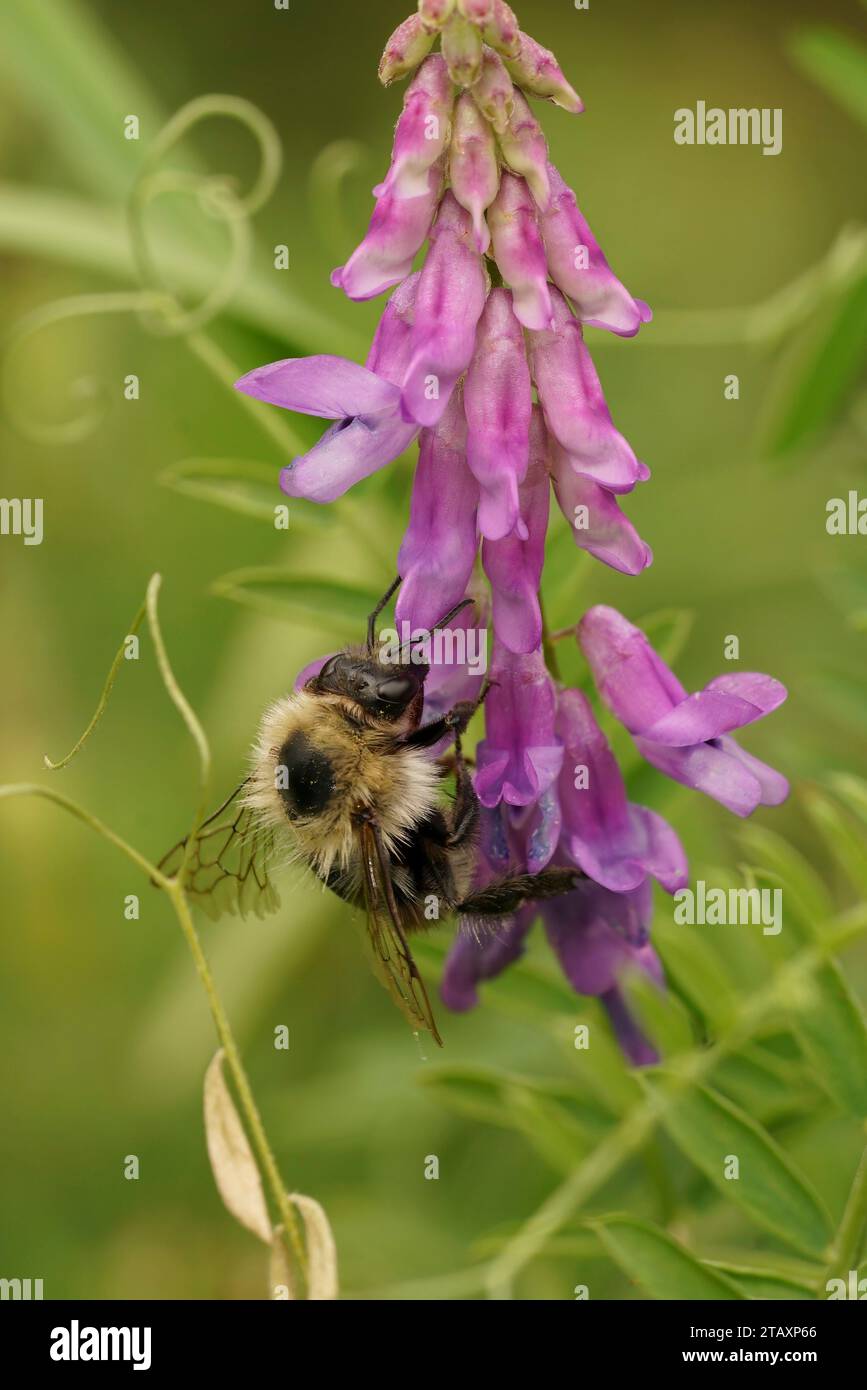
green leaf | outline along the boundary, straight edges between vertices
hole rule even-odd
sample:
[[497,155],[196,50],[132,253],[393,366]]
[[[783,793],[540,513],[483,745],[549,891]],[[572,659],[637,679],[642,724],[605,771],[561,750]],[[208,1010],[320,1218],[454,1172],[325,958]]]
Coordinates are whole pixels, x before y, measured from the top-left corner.
[[867,781],[852,774],[846,773],[832,773],[829,778],[829,783],[834,791],[856,816],[867,826]]
[[213,582],[212,591],[219,596],[279,618],[304,621],[331,632],[358,637],[368,616],[382,595],[334,581],[297,574],[275,566],[245,569],[234,571]]
[[276,483],[277,467],[251,460],[224,458],[193,458],[171,466],[158,476],[158,482],[171,490],[196,499],[210,502],[242,515],[273,522],[275,506],[280,497]]
[[706,1267],[717,1270],[740,1288],[744,1296],[752,1300],[814,1300],[816,1285],[821,1271],[817,1270],[812,1282],[808,1276],[795,1276],[779,1270],[752,1268],[721,1261],[707,1261]]
[[[694,1087],[685,1093],[679,1091],[673,1074],[662,1069],[651,1075],[645,1072],[641,1081],[659,1106],[660,1121],[678,1147],[725,1197],[763,1227],[770,1230],[803,1253],[818,1254],[830,1236],[830,1220],[817,1194],[770,1135],[746,1114],[709,1087]],[[732,1154],[739,1162],[739,1178],[726,1179],[724,1173],[725,1159]]]
[[830,28],[811,28],[791,36],[788,41],[789,52],[796,64],[855,119],[867,128],[867,48],[849,36]]
[[838,1104],[859,1118],[867,1117],[867,1026],[862,1012],[836,963],[829,962],[813,975],[811,997],[794,1017],[794,1031],[823,1086]]
[[834,802],[818,789],[807,787],[802,794],[802,800],[808,815],[825,840],[831,853],[861,895],[867,898],[867,845],[863,832],[855,830],[850,819]]
[[667,973],[674,982],[679,992],[706,1021],[715,1032],[724,1031],[736,1014],[738,1005],[736,992],[730,977],[722,966],[718,955],[700,933],[714,928],[694,928],[684,926],[674,928],[666,934],[665,964]]
[[662,1300],[739,1300],[746,1297],[735,1282],[721,1272],[703,1264],[667,1234],[653,1225],[624,1216],[614,1216],[591,1224],[606,1250],[631,1281],[638,1283],[652,1298]]
[[739,839],[747,851],[756,857],[757,862],[776,874],[783,885],[786,919],[792,911],[807,935],[812,938],[818,925],[830,918],[834,909],[833,899],[820,876],[804,856],[780,835],[760,825],[749,823],[740,828]]
[[761,431],[760,448],[770,458],[788,456],[812,443],[839,419],[850,396],[861,376],[867,352],[867,279],[863,271],[848,287],[836,291],[828,290],[828,300],[812,322],[795,335],[783,356],[770,392]]

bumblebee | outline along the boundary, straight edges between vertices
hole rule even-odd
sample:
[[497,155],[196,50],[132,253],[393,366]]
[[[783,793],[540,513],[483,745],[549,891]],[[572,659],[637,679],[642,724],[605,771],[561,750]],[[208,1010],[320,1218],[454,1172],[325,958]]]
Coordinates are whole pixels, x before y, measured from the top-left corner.
[[[442,1045],[428,996],[408,943],[410,933],[429,926],[424,906],[435,898],[438,918],[454,915],[493,927],[527,901],[555,896],[573,889],[581,875],[577,870],[556,868],[504,878],[473,891],[480,809],[460,740],[491,686],[486,681],[476,701],[460,702],[442,716],[423,724],[426,663],[385,663],[376,648],[376,622],[400,583],[397,578],[368,617],[366,644],[348,647],[330,658],[303,688],[274,702],[263,714],[248,777],[198,831],[188,859],[186,890],[212,917],[224,912],[264,915],[280,906],[269,872],[284,845],[290,859],[305,862],[322,883],[347,902],[364,910],[373,969],[414,1029],[424,1028]],[[179,869],[187,842],[181,840],[161,861],[159,869],[170,875]],[[455,792],[451,807],[442,803],[442,781],[454,772]],[[431,751],[446,740],[454,740],[453,757],[434,759]],[[464,600],[441,619],[434,630],[443,628],[473,600]]]

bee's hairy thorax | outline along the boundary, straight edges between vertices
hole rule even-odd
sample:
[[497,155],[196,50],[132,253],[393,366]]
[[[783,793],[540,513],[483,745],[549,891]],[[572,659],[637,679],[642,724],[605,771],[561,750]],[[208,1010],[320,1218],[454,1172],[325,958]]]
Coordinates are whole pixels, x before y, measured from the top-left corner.
[[439,771],[422,750],[399,746],[400,726],[384,727],[380,721],[365,716],[340,696],[321,696],[302,691],[276,701],[263,715],[246,800],[269,824],[290,829],[295,854],[309,863],[318,876],[351,900],[358,897],[361,887],[357,847],[357,818],[364,811],[374,812],[387,850],[392,854],[408,843],[415,828],[437,812]]

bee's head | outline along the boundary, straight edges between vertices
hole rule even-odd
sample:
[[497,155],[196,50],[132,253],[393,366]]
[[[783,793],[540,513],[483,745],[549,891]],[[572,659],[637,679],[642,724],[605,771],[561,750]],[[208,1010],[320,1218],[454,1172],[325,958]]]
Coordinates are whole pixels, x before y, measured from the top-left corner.
[[414,701],[422,698],[424,682],[429,672],[427,664],[416,662],[405,665],[383,664],[371,655],[344,651],[330,658],[306,688],[316,693],[342,695],[356,703],[367,713],[386,722],[395,722],[407,712]]

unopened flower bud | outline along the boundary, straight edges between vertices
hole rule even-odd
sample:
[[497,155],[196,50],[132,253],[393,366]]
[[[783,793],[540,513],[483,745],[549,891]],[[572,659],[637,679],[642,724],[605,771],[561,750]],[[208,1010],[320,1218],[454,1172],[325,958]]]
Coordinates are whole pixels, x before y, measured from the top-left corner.
[[452,109],[455,93],[445,62],[439,54],[431,54],[422,64],[406,91],[403,110],[396,126],[391,166],[386,181],[373,190],[376,197],[389,190],[399,198],[413,198],[425,194],[428,187],[428,170],[440,158],[449,141]]
[[541,128],[522,93],[513,88],[514,96],[513,110],[506,129],[499,136],[499,143],[505,160],[511,169],[520,174],[526,179],[537,205],[543,210],[548,206],[550,195],[547,143]]
[[514,313],[522,325],[531,330],[549,329],[553,324],[551,300],[547,278],[547,265],[543,242],[536,220],[534,205],[527,185],[523,179],[503,170],[498,195],[488,214],[495,259],[503,279],[513,290]]
[[483,44],[479,30],[460,15],[455,15],[443,31],[441,43],[443,55],[447,63],[452,80],[456,85],[463,87],[471,86],[480,76]]
[[505,57],[516,57],[520,50],[520,30],[516,16],[505,0],[494,0],[492,15],[485,26],[484,33],[485,41]]
[[441,30],[451,17],[455,7],[455,0],[419,0],[418,7],[418,12],[423,26],[427,32],[435,34]]
[[548,99],[574,115],[584,110],[581,99],[567,81],[554,55],[527,35],[520,33],[520,52],[513,58],[507,58],[506,64],[515,82],[531,94]]
[[470,22],[478,26],[483,26],[493,20],[494,0],[457,0],[459,12]]
[[481,489],[478,520],[482,536],[496,542],[516,532],[526,540],[527,530],[520,517],[519,487],[526,477],[529,455],[529,434],[532,406],[532,388],[521,327],[513,312],[512,296],[501,286],[491,291],[478,327],[475,349],[464,386],[464,402],[468,429],[467,462]]
[[511,78],[498,54],[486,44],[483,49],[481,70],[479,78],[472,88],[472,94],[479,108],[498,134],[504,132],[513,109],[515,91]]
[[379,79],[386,86],[398,79],[405,77],[417,67],[427,55],[433,43],[434,35],[426,30],[419,13],[411,16],[396,29],[387,42],[379,67]]
[[457,200],[471,215],[478,250],[483,255],[490,245],[490,233],[483,215],[496,197],[499,186],[499,168],[493,131],[468,92],[464,92],[458,100],[455,112],[454,131],[450,148],[449,174],[453,194]]

